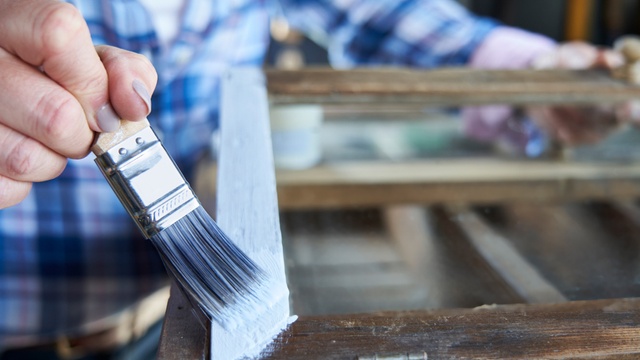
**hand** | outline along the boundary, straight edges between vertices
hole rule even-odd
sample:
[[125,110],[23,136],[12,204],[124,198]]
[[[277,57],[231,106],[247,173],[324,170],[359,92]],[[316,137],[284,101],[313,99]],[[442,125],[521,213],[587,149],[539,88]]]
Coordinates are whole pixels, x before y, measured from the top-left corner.
[[82,158],[88,154],[95,132],[117,130],[120,117],[130,120],[143,119],[150,111],[149,93],[155,88],[157,76],[150,62],[143,56],[115,48],[104,46],[94,47],[86,24],[78,10],[71,5],[53,0],[0,0],[0,209],[16,204],[26,197],[33,182],[44,181],[57,177],[64,169],[68,158]]
[[[594,143],[601,140],[620,125],[621,114],[629,112],[629,105],[621,107],[598,105],[599,106],[581,107],[558,106],[554,107],[528,107],[528,115],[550,136],[570,145]],[[588,44],[580,42],[571,42],[559,46],[556,50],[542,55],[533,61],[532,66],[537,69],[560,68],[578,70],[582,69],[599,68],[613,69],[624,64],[624,58],[621,54],[612,50],[600,49]]]

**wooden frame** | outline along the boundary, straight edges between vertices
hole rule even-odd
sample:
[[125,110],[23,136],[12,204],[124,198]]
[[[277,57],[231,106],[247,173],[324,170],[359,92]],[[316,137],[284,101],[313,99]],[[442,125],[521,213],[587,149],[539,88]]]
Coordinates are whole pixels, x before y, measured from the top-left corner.
[[[636,358],[640,353],[640,299],[570,301],[530,267],[519,267],[525,261],[511,248],[504,249],[504,240],[465,208],[466,203],[481,201],[532,200],[540,196],[549,201],[615,196],[625,198],[637,195],[639,173],[635,166],[614,167],[589,165],[574,167],[559,163],[547,164],[523,163],[510,168],[501,163],[495,166],[503,170],[488,177],[466,176],[460,173],[425,170],[414,180],[394,176],[384,181],[400,188],[417,190],[421,187],[437,186],[441,189],[451,188],[449,195],[438,198],[425,198],[418,202],[460,204],[446,206],[438,216],[467,218],[461,222],[450,222],[451,236],[466,240],[478,253],[479,261],[483,262],[524,302],[538,302],[543,304],[485,306],[480,308],[311,317],[301,317],[279,336],[260,356],[265,359],[416,359],[439,358]],[[209,356],[201,346],[208,341],[205,332],[177,332],[181,329],[193,329],[193,319],[189,320],[179,293],[174,292],[169,302],[160,354],[160,358],[200,359]],[[235,167],[250,171],[251,157],[233,157],[243,150],[236,140],[225,140],[223,135],[221,155],[231,155],[235,162],[201,174],[206,183],[199,191],[211,192],[212,174],[218,176],[217,194],[231,196],[242,189],[235,180],[245,178],[233,171]],[[278,174],[279,192],[287,192],[287,187],[306,186],[305,192],[315,190],[297,176],[308,177],[309,181],[335,183],[349,178],[347,170],[322,173],[322,168],[296,174]],[[375,202],[355,201],[322,203],[321,197],[305,200],[304,205],[292,205],[280,193],[281,205],[298,208],[402,204],[410,200],[406,197],[379,199]],[[260,214],[276,224],[272,230],[277,233],[277,207],[273,177],[267,176],[266,180],[258,177],[253,184],[274,195],[261,208]],[[613,80],[601,80],[608,92],[599,95],[607,101],[621,101],[638,95],[638,89]],[[255,132],[254,121],[266,121],[264,115],[254,114],[250,116],[240,116],[238,121],[253,124],[241,134],[256,133],[257,137],[250,140],[268,144],[268,136],[261,124]],[[565,99],[577,99],[570,92],[580,88],[583,95],[598,88],[596,83],[590,88],[583,83],[556,87]],[[510,192],[512,196],[473,197],[471,189],[484,186],[494,186],[494,194],[500,190]],[[308,94],[291,92],[287,95],[275,94],[274,102],[285,103],[309,99]],[[371,185],[357,167],[351,173],[351,188]],[[217,203],[219,213],[224,206],[252,207],[251,203],[228,198]],[[540,84],[539,97],[529,98],[523,92],[513,98],[513,104],[524,100],[536,102],[546,99]],[[387,219],[392,222],[405,211],[414,212],[415,208],[398,208],[389,212]],[[515,195],[519,192],[531,192],[530,178],[544,190],[527,197]],[[341,102],[335,95],[343,91],[329,88],[324,100]],[[377,94],[373,98],[396,101],[404,96]],[[428,97],[429,89],[415,97],[408,96],[410,102]],[[222,217],[221,224],[226,230],[235,220]],[[566,196],[566,189],[579,189],[580,196]],[[470,86],[458,100],[473,96]],[[357,101],[372,100],[370,96],[353,95]],[[489,97],[475,97],[478,103],[489,102]],[[276,80],[278,73],[270,72],[267,78]],[[178,346],[191,350],[179,352],[171,346]],[[460,193],[460,186],[467,186],[470,191]],[[402,232],[396,229],[393,235],[402,238]],[[406,225],[420,228],[421,223]],[[185,333],[189,338],[177,338]],[[474,238],[481,233],[488,236]],[[239,108],[248,106],[236,103]],[[216,338],[212,339],[214,350]]]
[[268,70],[266,74],[270,101],[274,104],[316,103],[325,104],[365,104],[369,106],[399,104],[405,106],[448,106],[494,104],[522,105],[543,104],[578,104],[613,103],[634,99],[640,97],[640,87],[629,85],[625,81],[612,78],[608,72],[595,70],[583,71],[553,70],[481,70],[465,68],[457,68],[429,70],[417,70],[390,68],[343,70],[335,70],[324,68],[313,68],[301,70]]

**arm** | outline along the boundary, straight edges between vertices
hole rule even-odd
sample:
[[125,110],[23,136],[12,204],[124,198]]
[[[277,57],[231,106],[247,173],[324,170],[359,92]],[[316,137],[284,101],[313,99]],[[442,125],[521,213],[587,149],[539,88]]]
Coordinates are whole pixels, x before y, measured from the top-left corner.
[[419,67],[432,67],[446,65],[460,65],[467,64],[475,50],[484,39],[497,25],[494,21],[472,15],[456,2],[445,0],[380,0],[376,1],[358,0],[327,1],[317,0],[281,0],[283,13],[292,26],[299,29],[327,47],[331,63],[337,67],[352,67],[356,65],[397,65]]

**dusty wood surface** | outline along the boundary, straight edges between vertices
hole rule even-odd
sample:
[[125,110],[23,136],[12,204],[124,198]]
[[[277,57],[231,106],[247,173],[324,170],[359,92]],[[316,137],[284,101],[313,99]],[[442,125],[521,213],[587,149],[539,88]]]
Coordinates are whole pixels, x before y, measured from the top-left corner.
[[586,104],[618,102],[640,97],[640,88],[612,78],[609,73],[600,71],[534,70],[482,71],[475,69],[456,68],[428,70],[419,70],[384,68],[370,69],[336,70],[321,68],[300,70],[267,70],[267,85],[272,103],[322,103],[326,104],[357,103],[375,104],[380,102],[395,103],[418,103],[426,105],[436,105],[507,104]]
[[264,358],[271,359],[354,359],[374,358],[375,353],[379,356],[397,356],[396,359],[407,359],[402,356],[426,353],[429,359],[473,358],[494,359],[520,359],[543,358],[551,359],[584,358],[632,358],[640,355],[640,299],[635,299],[572,302],[542,305],[518,305],[490,306],[474,309],[442,310],[430,312],[409,312],[317,317],[302,317],[283,333]]
[[384,162],[344,163],[327,164],[301,171],[277,171],[279,204],[282,209],[328,208],[384,205],[410,203],[432,204],[445,202],[484,203],[530,201],[536,202],[565,201],[596,198],[607,199],[623,199],[640,195],[640,165],[621,165],[598,163],[578,163],[484,160],[479,159],[388,163]]
[[208,346],[207,331],[198,321],[192,312],[190,304],[182,292],[172,283],[170,298],[168,302],[159,345],[157,357],[158,360],[171,360],[175,359],[192,360],[204,360],[208,351]]

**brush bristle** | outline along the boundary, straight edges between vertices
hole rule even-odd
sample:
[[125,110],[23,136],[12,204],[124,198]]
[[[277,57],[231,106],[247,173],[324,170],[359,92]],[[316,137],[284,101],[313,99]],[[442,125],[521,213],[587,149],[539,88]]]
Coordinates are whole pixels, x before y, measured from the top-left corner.
[[201,206],[151,238],[168,270],[176,279],[195,303],[199,305],[209,318],[216,321],[226,328],[234,327],[238,320],[247,316],[246,312],[259,312],[267,295],[267,274],[230,240]]

